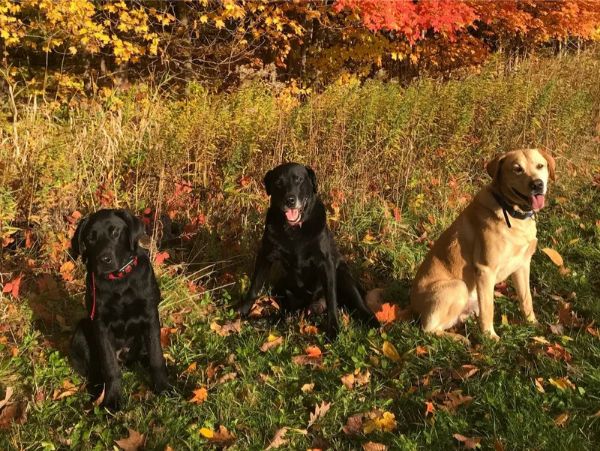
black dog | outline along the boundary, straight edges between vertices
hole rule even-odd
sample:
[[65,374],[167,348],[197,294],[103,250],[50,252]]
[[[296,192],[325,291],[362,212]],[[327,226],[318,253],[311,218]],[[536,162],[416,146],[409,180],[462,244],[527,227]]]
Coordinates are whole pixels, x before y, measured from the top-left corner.
[[326,209],[317,194],[317,183],[314,171],[309,167],[294,163],[287,163],[277,167],[266,174],[264,181],[267,194],[271,196],[270,208],[267,213],[265,228],[249,291],[237,309],[242,316],[247,316],[268,276],[273,263],[278,262],[282,264],[285,274],[274,287],[274,294],[283,301],[281,306],[286,309],[294,309],[304,307],[324,295],[327,306],[327,332],[330,337],[335,337],[339,328],[338,301],[358,313],[361,319],[365,320],[372,325],[378,325],[377,320],[364,302],[364,292],[357,282],[352,278],[347,265],[342,259],[336,246],[333,236],[326,223]]
[[81,220],[72,239],[71,248],[74,257],[81,256],[87,268],[86,289],[86,305],[90,316],[79,322],[71,344],[71,360],[76,370],[89,379],[91,392],[98,395],[104,386],[103,406],[116,409],[120,406],[121,378],[118,358],[122,356],[127,364],[147,358],[155,391],[160,392],[168,387],[166,368],[160,341],[160,325],[157,307],[160,301],[160,291],[147,252],[138,246],[138,241],[144,233],[142,222],[126,210],[105,210],[97,212]]

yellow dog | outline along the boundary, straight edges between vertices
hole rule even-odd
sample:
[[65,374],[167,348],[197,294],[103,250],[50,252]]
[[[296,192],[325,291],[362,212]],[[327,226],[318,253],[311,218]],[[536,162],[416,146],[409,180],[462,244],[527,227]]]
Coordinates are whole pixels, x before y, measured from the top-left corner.
[[555,161],[546,151],[535,149],[514,150],[498,157],[487,164],[487,171],[493,180],[478,193],[474,199],[435,243],[417,272],[411,292],[411,307],[420,315],[423,329],[439,335],[448,335],[466,342],[465,336],[444,332],[473,313],[478,314],[480,329],[495,340],[499,338],[494,329],[493,318],[494,285],[511,276],[525,318],[532,323],[536,322],[529,283],[531,258],[537,246],[535,213],[544,207],[549,178],[555,180]]

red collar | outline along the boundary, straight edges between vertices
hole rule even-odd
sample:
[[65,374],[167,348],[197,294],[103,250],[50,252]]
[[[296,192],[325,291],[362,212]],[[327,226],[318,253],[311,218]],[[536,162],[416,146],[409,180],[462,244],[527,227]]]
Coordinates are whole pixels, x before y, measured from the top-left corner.
[[[138,265],[138,260],[137,256],[135,256],[119,270],[108,274],[109,275],[104,276],[105,279],[110,280],[122,279],[132,272],[133,268]],[[95,279],[95,275],[93,271],[91,274],[92,302],[92,307],[90,315],[90,319],[94,320],[96,309],[96,300]]]

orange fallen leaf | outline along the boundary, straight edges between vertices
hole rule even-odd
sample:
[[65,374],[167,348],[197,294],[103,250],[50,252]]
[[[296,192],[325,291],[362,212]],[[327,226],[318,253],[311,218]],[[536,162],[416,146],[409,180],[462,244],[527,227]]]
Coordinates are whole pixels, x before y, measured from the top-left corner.
[[167,251],[163,251],[161,252],[157,252],[154,256],[154,261],[156,265],[162,265],[165,261],[167,259],[171,256],[170,255]]
[[119,440],[115,440],[115,443],[124,451],[137,451],[143,448],[145,443],[145,439],[144,435],[132,429],[128,428],[128,437]]
[[387,451],[388,447],[386,445],[369,441],[369,442],[364,443],[362,446],[364,451]]
[[418,356],[427,355],[429,354],[429,350],[424,346],[417,346],[415,349],[415,354]]
[[354,386],[355,381],[355,377],[353,373],[349,373],[341,377],[342,384],[349,390],[352,390]]
[[378,321],[385,324],[388,324],[397,320],[398,318],[399,307],[390,303],[384,303],[379,310],[375,314]]
[[162,327],[160,331],[160,338],[161,346],[164,348],[169,346],[170,344],[170,336],[178,331],[176,330],[178,329],[174,328]]
[[435,414],[436,409],[434,403],[429,401],[427,401],[425,402],[426,408],[425,413],[425,417]]
[[55,389],[53,393],[52,400],[59,400],[73,395],[78,392],[79,388],[72,383],[68,380],[64,380],[60,389]]
[[300,333],[304,335],[317,335],[318,333],[318,329],[316,326],[307,324],[301,324],[300,327]]
[[307,355],[311,357],[319,357],[322,355],[322,351],[321,350],[318,346],[312,345],[313,346],[309,346],[305,349],[306,355]]
[[566,377],[562,377],[560,378],[549,378],[548,381],[559,390],[564,391],[568,389],[574,389],[577,387]]
[[543,248],[542,250],[550,259],[555,265],[560,267],[563,266],[564,262],[562,257],[558,252],[553,249],[549,248]]
[[205,387],[201,387],[201,388],[193,390],[193,392],[194,396],[190,399],[189,400],[190,403],[197,404],[201,404],[207,400],[208,394],[207,390]]

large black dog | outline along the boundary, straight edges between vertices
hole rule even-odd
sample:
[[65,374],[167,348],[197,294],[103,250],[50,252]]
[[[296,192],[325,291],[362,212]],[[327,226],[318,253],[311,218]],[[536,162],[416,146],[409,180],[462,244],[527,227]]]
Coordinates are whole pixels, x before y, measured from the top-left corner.
[[249,290],[237,309],[243,317],[248,314],[268,277],[273,263],[281,262],[285,274],[273,287],[274,294],[281,300],[283,309],[294,309],[304,307],[324,295],[327,306],[327,332],[330,337],[335,337],[339,329],[338,302],[357,312],[360,318],[373,325],[379,324],[365,303],[363,290],[350,274],[348,266],[342,259],[336,246],[333,236],[326,223],[326,209],[317,194],[317,183],[314,171],[309,167],[294,163],[287,163],[277,167],[267,173],[264,182],[267,194],[272,197],[267,214],[264,232]]
[[160,392],[168,387],[166,368],[160,341],[160,325],[157,307],[160,301],[160,291],[147,252],[137,245],[144,232],[142,222],[126,210],[103,209],[81,220],[72,239],[71,247],[74,258],[80,255],[87,267],[86,290],[86,304],[89,317],[81,320],[72,339],[71,358],[74,368],[89,379],[91,392],[98,395],[104,385],[104,397],[102,405],[114,409],[119,407],[121,390],[120,357],[127,363],[147,359],[155,392]]

